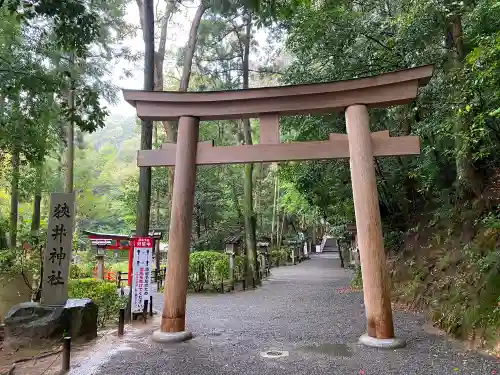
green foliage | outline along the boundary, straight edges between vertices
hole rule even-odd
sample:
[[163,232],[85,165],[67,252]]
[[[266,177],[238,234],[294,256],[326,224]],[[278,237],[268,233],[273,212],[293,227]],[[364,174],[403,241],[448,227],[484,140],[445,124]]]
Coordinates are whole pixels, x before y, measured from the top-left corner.
[[362,275],[361,268],[360,266],[356,266],[355,268],[353,277],[350,282],[350,286],[354,289],[358,290],[362,290],[363,288]]
[[235,280],[240,280],[244,279],[245,275],[244,276],[245,268],[245,257],[240,255],[236,256],[235,257],[235,265],[234,276]]
[[217,289],[221,282],[229,276],[229,260],[227,255],[223,253],[214,251],[198,251],[190,254],[189,267],[189,273],[188,280],[190,289],[196,292],[202,292],[204,289],[206,284],[210,284],[213,288]]
[[[500,146],[498,112],[500,101],[497,91],[498,83],[499,50],[498,35],[500,10],[495,1],[485,0],[470,4],[449,7],[434,1],[406,2],[393,0],[383,3],[370,1],[357,10],[341,2],[324,2],[313,7],[299,7],[294,15],[285,19],[283,26],[287,29],[286,50],[295,57],[281,77],[285,84],[320,82],[361,77],[429,63],[435,64],[435,74],[428,86],[421,91],[417,100],[409,105],[371,111],[371,131],[389,129],[392,135],[416,134],[420,136],[422,153],[419,158],[404,159],[386,158],[377,160],[376,171],[382,217],[388,227],[404,232],[413,215],[425,208],[439,207],[470,196],[481,197],[478,192],[500,163],[496,151]],[[282,168],[281,177],[291,184],[335,226],[354,222],[349,166],[345,161],[290,163]],[[288,140],[325,140],[330,132],[346,133],[343,115],[331,114],[320,116],[296,116],[282,119],[282,137]],[[464,34],[464,57],[456,56],[456,47],[452,45],[442,48],[443,38],[448,35],[448,27],[456,15],[460,15]]]
[[45,233],[29,233],[21,227],[21,234],[20,239],[23,244],[23,248],[7,249],[0,249],[0,274],[5,275],[17,276],[22,276],[26,285],[31,292],[34,298],[39,298],[41,287],[40,275],[41,277],[42,259],[45,240]]
[[275,266],[279,266],[280,262],[280,254],[279,249],[274,248],[269,251],[270,258],[271,260],[271,264],[274,264]]
[[128,272],[128,259],[127,261],[123,261],[111,264],[110,266],[105,266],[106,271],[107,270],[115,273],[119,271],[122,272]]
[[272,264],[277,265],[275,266],[284,265],[290,260],[291,254],[291,249],[289,248],[272,248],[269,253]]
[[339,225],[331,227],[330,231],[330,235],[335,238],[336,238],[340,246],[341,245],[350,246],[351,242],[351,235],[347,230],[347,226],[345,225]]
[[213,268],[214,266],[214,276],[211,282],[213,290],[214,289],[219,291],[219,287],[223,281],[229,278],[229,262],[227,258],[225,259],[220,259],[215,262]]
[[385,248],[387,251],[396,252],[400,250],[404,244],[404,232],[399,230],[392,230],[394,231],[389,231],[385,233],[384,234],[384,244]]
[[95,302],[99,308],[98,317],[98,323],[102,328],[107,324],[115,321],[118,317],[119,309],[125,306],[126,300],[124,297],[120,297],[117,292],[115,283],[101,280],[98,280],[91,278],[86,279],[70,280],[68,292],[70,298],[88,298]]
[[91,278],[93,277],[92,272],[92,267],[89,265],[83,265],[71,264],[70,267],[70,279],[80,279]]
[[500,286],[500,255],[497,249],[496,240],[498,236],[498,229],[479,229],[478,235],[468,244],[462,247],[454,245],[453,241],[448,239],[443,241],[437,233],[432,237],[426,247],[420,249],[421,254],[406,253],[408,258],[402,265],[399,259],[394,265],[399,267],[401,274],[397,276],[393,276],[393,280],[398,286],[396,290],[399,299],[415,306],[427,308],[435,324],[450,333],[464,339],[479,339],[481,345],[495,345],[500,323],[499,307],[498,303]]
[[3,249],[1,250],[0,251],[0,273],[3,275],[7,273],[12,273],[14,268],[14,266],[16,263],[16,252],[9,249]]
[[32,19],[44,19],[52,23],[54,28],[55,40],[59,47],[67,51],[73,51],[82,54],[88,53],[87,46],[93,41],[99,37],[100,25],[100,21],[97,12],[90,10],[84,1],[44,0],[21,2],[14,0],[7,0],[6,3],[8,10],[16,14],[17,18],[29,23]]
[[280,248],[279,252],[280,260],[281,261],[286,263],[287,262],[291,259],[292,248]]

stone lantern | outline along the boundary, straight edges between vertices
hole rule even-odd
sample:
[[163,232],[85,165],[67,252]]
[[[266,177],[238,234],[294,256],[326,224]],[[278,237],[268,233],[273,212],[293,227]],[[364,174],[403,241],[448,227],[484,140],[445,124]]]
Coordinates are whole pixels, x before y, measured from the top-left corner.
[[238,236],[231,236],[225,239],[225,252],[229,257],[229,276],[230,280],[231,290],[234,290],[235,279],[234,275],[235,263],[235,256],[240,255],[241,249],[241,236],[237,235]]
[[268,275],[270,262],[269,261],[269,249],[270,245],[269,238],[265,237],[264,237],[260,239],[262,240],[258,242],[257,243],[257,250],[259,254],[259,258],[260,270],[259,268],[260,277]]

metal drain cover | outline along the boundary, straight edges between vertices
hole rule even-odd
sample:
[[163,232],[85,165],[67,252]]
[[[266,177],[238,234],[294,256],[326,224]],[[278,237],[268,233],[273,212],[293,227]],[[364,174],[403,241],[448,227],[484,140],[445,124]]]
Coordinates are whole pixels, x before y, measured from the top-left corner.
[[287,351],[272,349],[271,350],[260,352],[261,357],[266,358],[280,358],[287,357],[289,356],[289,352]]

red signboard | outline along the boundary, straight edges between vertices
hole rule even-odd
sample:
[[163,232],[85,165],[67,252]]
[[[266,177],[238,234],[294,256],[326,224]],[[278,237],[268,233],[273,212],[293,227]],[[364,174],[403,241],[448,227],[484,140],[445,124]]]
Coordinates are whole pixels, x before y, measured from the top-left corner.
[[152,264],[153,242],[152,237],[138,237],[133,240],[134,245],[133,252],[133,272],[132,299],[132,312],[142,312],[145,301],[148,301],[151,294],[151,276]]

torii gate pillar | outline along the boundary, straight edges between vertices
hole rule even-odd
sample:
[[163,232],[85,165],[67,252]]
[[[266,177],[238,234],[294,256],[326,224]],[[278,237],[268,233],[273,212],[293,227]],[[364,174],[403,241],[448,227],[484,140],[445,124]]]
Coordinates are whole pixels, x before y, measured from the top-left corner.
[[403,340],[394,338],[394,333],[389,283],[384,248],[374,163],[372,140],[369,127],[369,116],[367,107],[363,105],[353,105],[348,107],[345,113],[349,144],[350,166],[355,214],[363,282],[364,303],[367,320],[367,334],[361,337],[361,342],[370,346],[395,348],[406,345]]
[[177,342],[192,338],[191,332],[185,330],[185,317],[188,286],[189,259],[192,224],[192,219],[196,180],[196,158],[199,129],[199,118],[185,116],[180,118],[179,123],[175,164],[175,171],[173,187],[169,239],[169,246],[167,260],[167,272],[165,278],[164,305],[162,314],[160,330],[154,332],[153,339],[157,342]]

